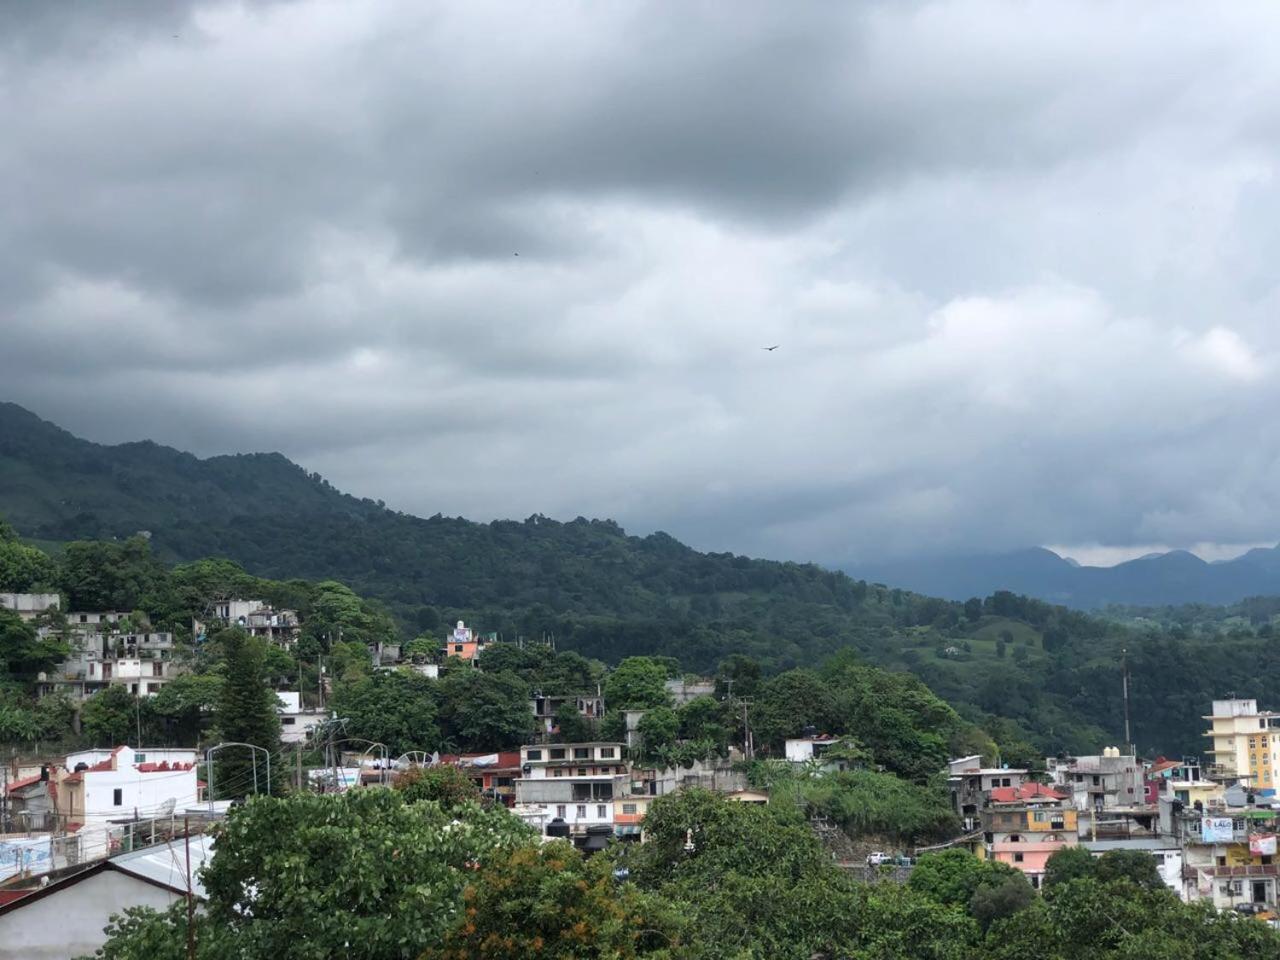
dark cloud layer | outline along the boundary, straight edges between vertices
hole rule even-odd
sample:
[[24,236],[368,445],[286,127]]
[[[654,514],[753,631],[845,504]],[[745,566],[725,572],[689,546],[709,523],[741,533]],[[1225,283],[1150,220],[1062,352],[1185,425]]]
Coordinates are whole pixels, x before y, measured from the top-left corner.
[[0,377],[5,395],[98,440],[155,439],[202,453],[277,448],[349,489],[418,513],[612,515],[641,531],[661,527],[705,547],[825,560],[1027,545],[1248,543],[1280,538],[1278,467],[1274,237],[1280,69],[1267,45],[1280,17],[1270,4],[1177,5],[1158,19],[1124,6],[950,2],[891,4],[463,4],[294,0],[275,3],[0,4],[0,210]]

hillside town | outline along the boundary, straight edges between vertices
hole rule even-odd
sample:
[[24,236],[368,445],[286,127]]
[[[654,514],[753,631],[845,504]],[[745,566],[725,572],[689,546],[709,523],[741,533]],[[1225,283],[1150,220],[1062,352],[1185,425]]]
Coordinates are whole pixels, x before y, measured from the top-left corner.
[[[461,752],[392,751],[386,744],[346,737],[346,720],[332,709],[333,679],[321,669],[314,689],[272,687],[279,741],[172,744],[125,742],[60,754],[35,752],[9,757],[0,776],[0,928],[32,956],[55,955],[62,929],[49,926],[54,916],[75,917],[81,944],[98,944],[111,910],[200,897],[199,868],[216,848],[216,827],[242,799],[286,789],[323,795],[386,789],[424,770],[452,769],[471,785],[478,800],[505,809],[548,841],[564,839],[588,855],[618,844],[646,844],[646,814],[657,799],[695,788],[747,806],[795,802],[767,785],[780,777],[817,778],[862,767],[856,731],[838,735],[810,726],[785,739],[779,752],[763,756],[754,749],[750,700],[737,700],[713,678],[682,675],[665,679],[660,698],[672,707],[716,703],[742,709],[742,730],[722,754],[662,763],[646,747],[648,709],[626,709],[619,739],[567,739],[565,725],[596,732],[609,707],[603,687],[532,694],[527,700],[529,742]],[[1261,709],[1255,699],[1226,698],[1207,704],[1203,757],[1137,757],[1130,747],[1101,745],[1095,755],[1045,757],[1043,763],[1016,767],[982,754],[954,757],[940,770],[958,829],[940,842],[910,844],[876,836],[853,837],[810,809],[809,824],[839,867],[870,882],[904,882],[920,855],[953,848],[1016,870],[1038,891],[1061,850],[1080,850],[1097,859],[1116,850],[1150,855],[1163,884],[1184,903],[1202,903],[1274,925],[1277,917],[1280,755],[1280,713]],[[191,646],[127,613],[108,610],[59,610],[60,595],[6,593],[0,605],[46,636],[57,630],[66,645],[66,659],[36,677],[36,694],[84,703],[116,686],[140,699],[159,697],[165,685],[195,669],[202,643],[229,629],[286,651],[297,646],[304,622],[297,612],[245,597],[213,600],[191,626]],[[365,650],[373,674],[404,674],[439,683],[443,671],[480,669],[505,643],[458,620],[429,651],[380,641]],[[219,782],[220,759],[239,754],[247,758],[233,781]],[[163,863],[179,839],[191,861]],[[0,956],[19,955],[0,945]]]

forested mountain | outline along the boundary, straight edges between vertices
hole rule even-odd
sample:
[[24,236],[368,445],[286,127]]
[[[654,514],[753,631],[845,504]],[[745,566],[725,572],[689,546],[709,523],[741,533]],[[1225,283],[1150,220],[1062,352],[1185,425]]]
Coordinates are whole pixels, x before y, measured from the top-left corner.
[[853,575],[955,600],[1006,590],[1087,611],[1112,605],[1159,606],[1193,603],[1231,604],[1252,596],[1280,593],[1280,548],[1254,548],[1238,558],[1212,564],[1184,550],[1155,554],[1107,567],[1082,566],[1042,547],[1002,554],[921,559],[867,564],[848,570]]
[[408,516],[341,493],[276,453],[201,459],[148,442],[106,447],[81,440],[14,405],[0,405],[0,512],[23,536],[50,545],[80,538],[122,538],[147,529],[155,555],[170,561],[224,556],[269,579],[338,580],[387,606],[408,638],[463,617],[481,630],[555,640],[557,646],[613,663],[632,655],[673,655],[688,669],[711,670],[729,654],[749,654],[769,673],[816,665],[846,647],[878,666],[911,672],[1004,743],[1030,742],[1037,750],[1093,752],[1121,738],[1120,650],[1128,648],[1135,739],[1142,750],[1174,752],[1202,750],[1200,714],[1225,691],[1268,698],[1262,678],[1280,665],[1280,649],[1260,622],[1228,637],[1097,618],[1005,592],[957,603],[881,586],[817,567],[695,551],[662,532],[635,538],[608,520],[555,521],[544,517],[480,524],[457,518]]

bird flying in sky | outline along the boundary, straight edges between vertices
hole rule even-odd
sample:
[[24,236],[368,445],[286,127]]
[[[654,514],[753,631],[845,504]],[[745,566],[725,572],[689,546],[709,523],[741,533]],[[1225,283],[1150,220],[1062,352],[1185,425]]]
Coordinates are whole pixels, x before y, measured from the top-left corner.
[[779,345],[775,345],[762,347],[763,350],[771,352],[777,349]]

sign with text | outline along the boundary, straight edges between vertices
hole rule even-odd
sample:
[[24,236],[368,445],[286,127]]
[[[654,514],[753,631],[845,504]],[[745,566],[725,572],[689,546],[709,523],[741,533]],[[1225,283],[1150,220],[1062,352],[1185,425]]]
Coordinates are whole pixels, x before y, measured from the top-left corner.
[[1233,820],[1228,817],[1204,817],[1202,821],[1202,841],[1206,843],[1231,842],[1233,835]]

